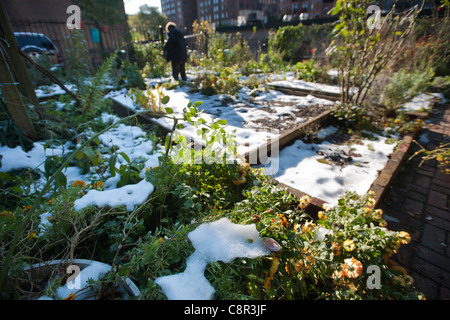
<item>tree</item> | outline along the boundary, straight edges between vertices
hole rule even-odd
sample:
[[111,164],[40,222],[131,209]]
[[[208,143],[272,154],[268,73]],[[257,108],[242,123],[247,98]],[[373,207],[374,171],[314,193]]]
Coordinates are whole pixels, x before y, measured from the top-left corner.
[[371,8],[376,8],[374,0],[337,0],[335,7],[330,11],[334,15],[339,15],[339,19],[333,31],[334,38],[327,52],[332,56],[335,66],[339,72],[338,78],[341,90],[341,113],[350,115],[356,106],[361,106],[375,79],[380,72],[389,62],[396,58],[401,51],[404,43],[413,30],[418,14],[422,8],[415,7],[407,12],[396,14],[395,5],[385,17],[381,18],[381,11],[371,15]]
[[135,30],[140,36],[144,36],[146,40],[154,39],[154,40],[158,39],[159,35],[159,25],[164,27],[168,20],[164,14],[160,13],[157,7],[153,7],[146,5],[142,5],[144,6],[140,6],[139,11],[136,15],[132,15],[128,17],[128,21],[131,29]]
[[99,25],[105,25],[112,26],[116,24],[126,22],[126,16],[124,13],[124,9],[123,0],[74,0],[74,3],[80,7],[84,20],[92,21]]

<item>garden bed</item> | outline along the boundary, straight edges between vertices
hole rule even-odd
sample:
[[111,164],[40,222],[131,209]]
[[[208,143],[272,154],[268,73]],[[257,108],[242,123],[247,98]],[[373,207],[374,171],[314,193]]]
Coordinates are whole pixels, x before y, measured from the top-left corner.
[[[396,154],[397,143],[401,145],[400,150],[405,151],[405,145],[411,142],[410,135],[405,136],[403,143],[398,135],[383,134],[379,135],[366,133],[366,139],[355,135],[351,136],[332,126],[323,127],[329,118],[331,102],[311,95],[304,96],[284,94],[273,89],[253,97],[248,91],[243,90],[234,98],[227,96],[205,96],[198,93],[191,93],[186,86],[173,90],[166,90],[165,94],[171,97],[168,105],[177,113],[181,113],[182,108],[190,101],[203,101],[201,107],[210,119],[220,118],[227,120],[227,130],[236,130],[236,140],[239,153],[252,165],[261,165],[261,158],[266,173],[274,179],[274,183],[286,188],[299,197],[305,194],[310,196],[316,211],[326,203],[335,204],[339,196],[347,190],[356,190],[360,195],[370,190],[376,191],[378,202],[388,184],[386,176],[392,177],[405,156]],[[124,92],[110,95],[115,107],[125,114],[139,111]],[[143,114],[143,118],[158,125],[169,133],[173,123],[164,118],[154,118]],[[428,110],[434,99],[419,99],[408,106],[417,110]],[[194,140],[201,140],[189,126],[185,126],[181,132]],[[311,132],[315,132],[314,141],[303,141]],[[280,148],[279,160],[271,152],[274,148]],[[309,85],[317,89],[331,86],[309,83]]]
[[[273,139],[288,131],[301,125],[321,114],[334,103],[331,101],[310,96],[301,97],[288,95],[272,90],[265,92],[255,92],[246,88],[241,90],[236,96],[220,95],[208,96],[198,93],[192,93],[188,87],[183,87],[170,90],[163,90],[164,94],[170,97],[167,107],[172,108],[174,116],[181,116],[185,107],[191,102],[203,101],[199,109],[203,109],[202,117],[208,122],[214,120],[222,119],[227,121],[226,132],[234,132],[238,154],[247,154],[265,144],[269,139]],[[126,114],[134,112],[143,111],[143,109],[136,107],[130,97],[122,90],[121,92],[111,93],[110,96],[116,108],[120,108]],[[184,127],[179,132],[188,138],[203,145],[202,137],[197,134],[195,127],[185,122],[181,122]],[[173,120],[166,117],[155,118],[147,115],[146,118],[169,132],[173,126]]]

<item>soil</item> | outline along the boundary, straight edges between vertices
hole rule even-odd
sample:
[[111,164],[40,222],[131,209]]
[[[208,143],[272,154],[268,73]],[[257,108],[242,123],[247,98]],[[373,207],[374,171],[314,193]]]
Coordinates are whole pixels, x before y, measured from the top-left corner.
[[[329,109],[329,106],[320,104],[314,104],[316,105],[311,105],[300,107],[294,111],[287,112],[281,115],[280,119],[273,119],[267,118],[258,120],[251,123],[244,123],[244,126],[250,128],[265,128],[278,129],[280,134],[281,134],[297,127],[301,124],[313,118],[318,116]],[[285,106],[291,106],[292,104],[288,102],[269,101],[262,102],[264,106],[260,108],[260,109],[269,113],[275,113],[274,107],[279,108]]]

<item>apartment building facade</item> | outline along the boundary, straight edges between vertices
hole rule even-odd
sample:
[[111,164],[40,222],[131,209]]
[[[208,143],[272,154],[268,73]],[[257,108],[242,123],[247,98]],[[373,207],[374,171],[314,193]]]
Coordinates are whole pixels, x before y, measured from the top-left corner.
[[174,21],[178,26],[187,31],[191,30],[192,22],[196,19],[203,21],[208,21],[218,26],[233,26],[241,24],[248,24],[257,21],[280,20],[285,15],[299,15],[306,12],[310,18],[324,17],[333,6],[334,0],[310,0],[306,1],[294,0],[182,0],[161,0],[162,10],[169,20]]
[[297,16],[302,15],[303,19],[310,19],[327,17],[329,11],[334,5],[335,0],[309,0],[305,1],[295,0],[279,0],[279,7],[280,15],[283,16],[289,15],[293,16]]
[[192,30],[192,26],[193,22],[197,19],[197,0],[161,0],[161,5],[162,11],[167,17],[171,21],[175,22],[180,29],[186,32],[190,32]]

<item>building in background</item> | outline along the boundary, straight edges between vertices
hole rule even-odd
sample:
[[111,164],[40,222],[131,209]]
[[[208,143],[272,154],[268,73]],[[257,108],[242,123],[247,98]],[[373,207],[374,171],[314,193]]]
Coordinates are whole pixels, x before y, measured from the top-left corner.
[[334,6],[335,0],[310,0],[306,1],[292,0],[279,0],[279,9],[280,15],[284,17],[284,20],[296,20],[298,19],[303,20],[312,19],[323,18],[328,16],[328,11]]
[[311,19],[327,17],[329,10],[333,7],[335,0],[309,0],[305,1],[297,0],[182,0],[161,0],[162,8],[163,13],[171,20],[175,22],[182,29],[190,32],[193,20],[204,21],[208,21],[218,27],[223,26],[233,26],[280,21],[286,16],[291,16],[295,20],[300,20],[301,13],[303,19]]
[[192,30],[192,26],[193,22],[197,19],[197,0],[161,0],[161,4],[162,12],[167,16],[168,20],[176,23],[177,27],[181,30],[185,32],[189,32]]

